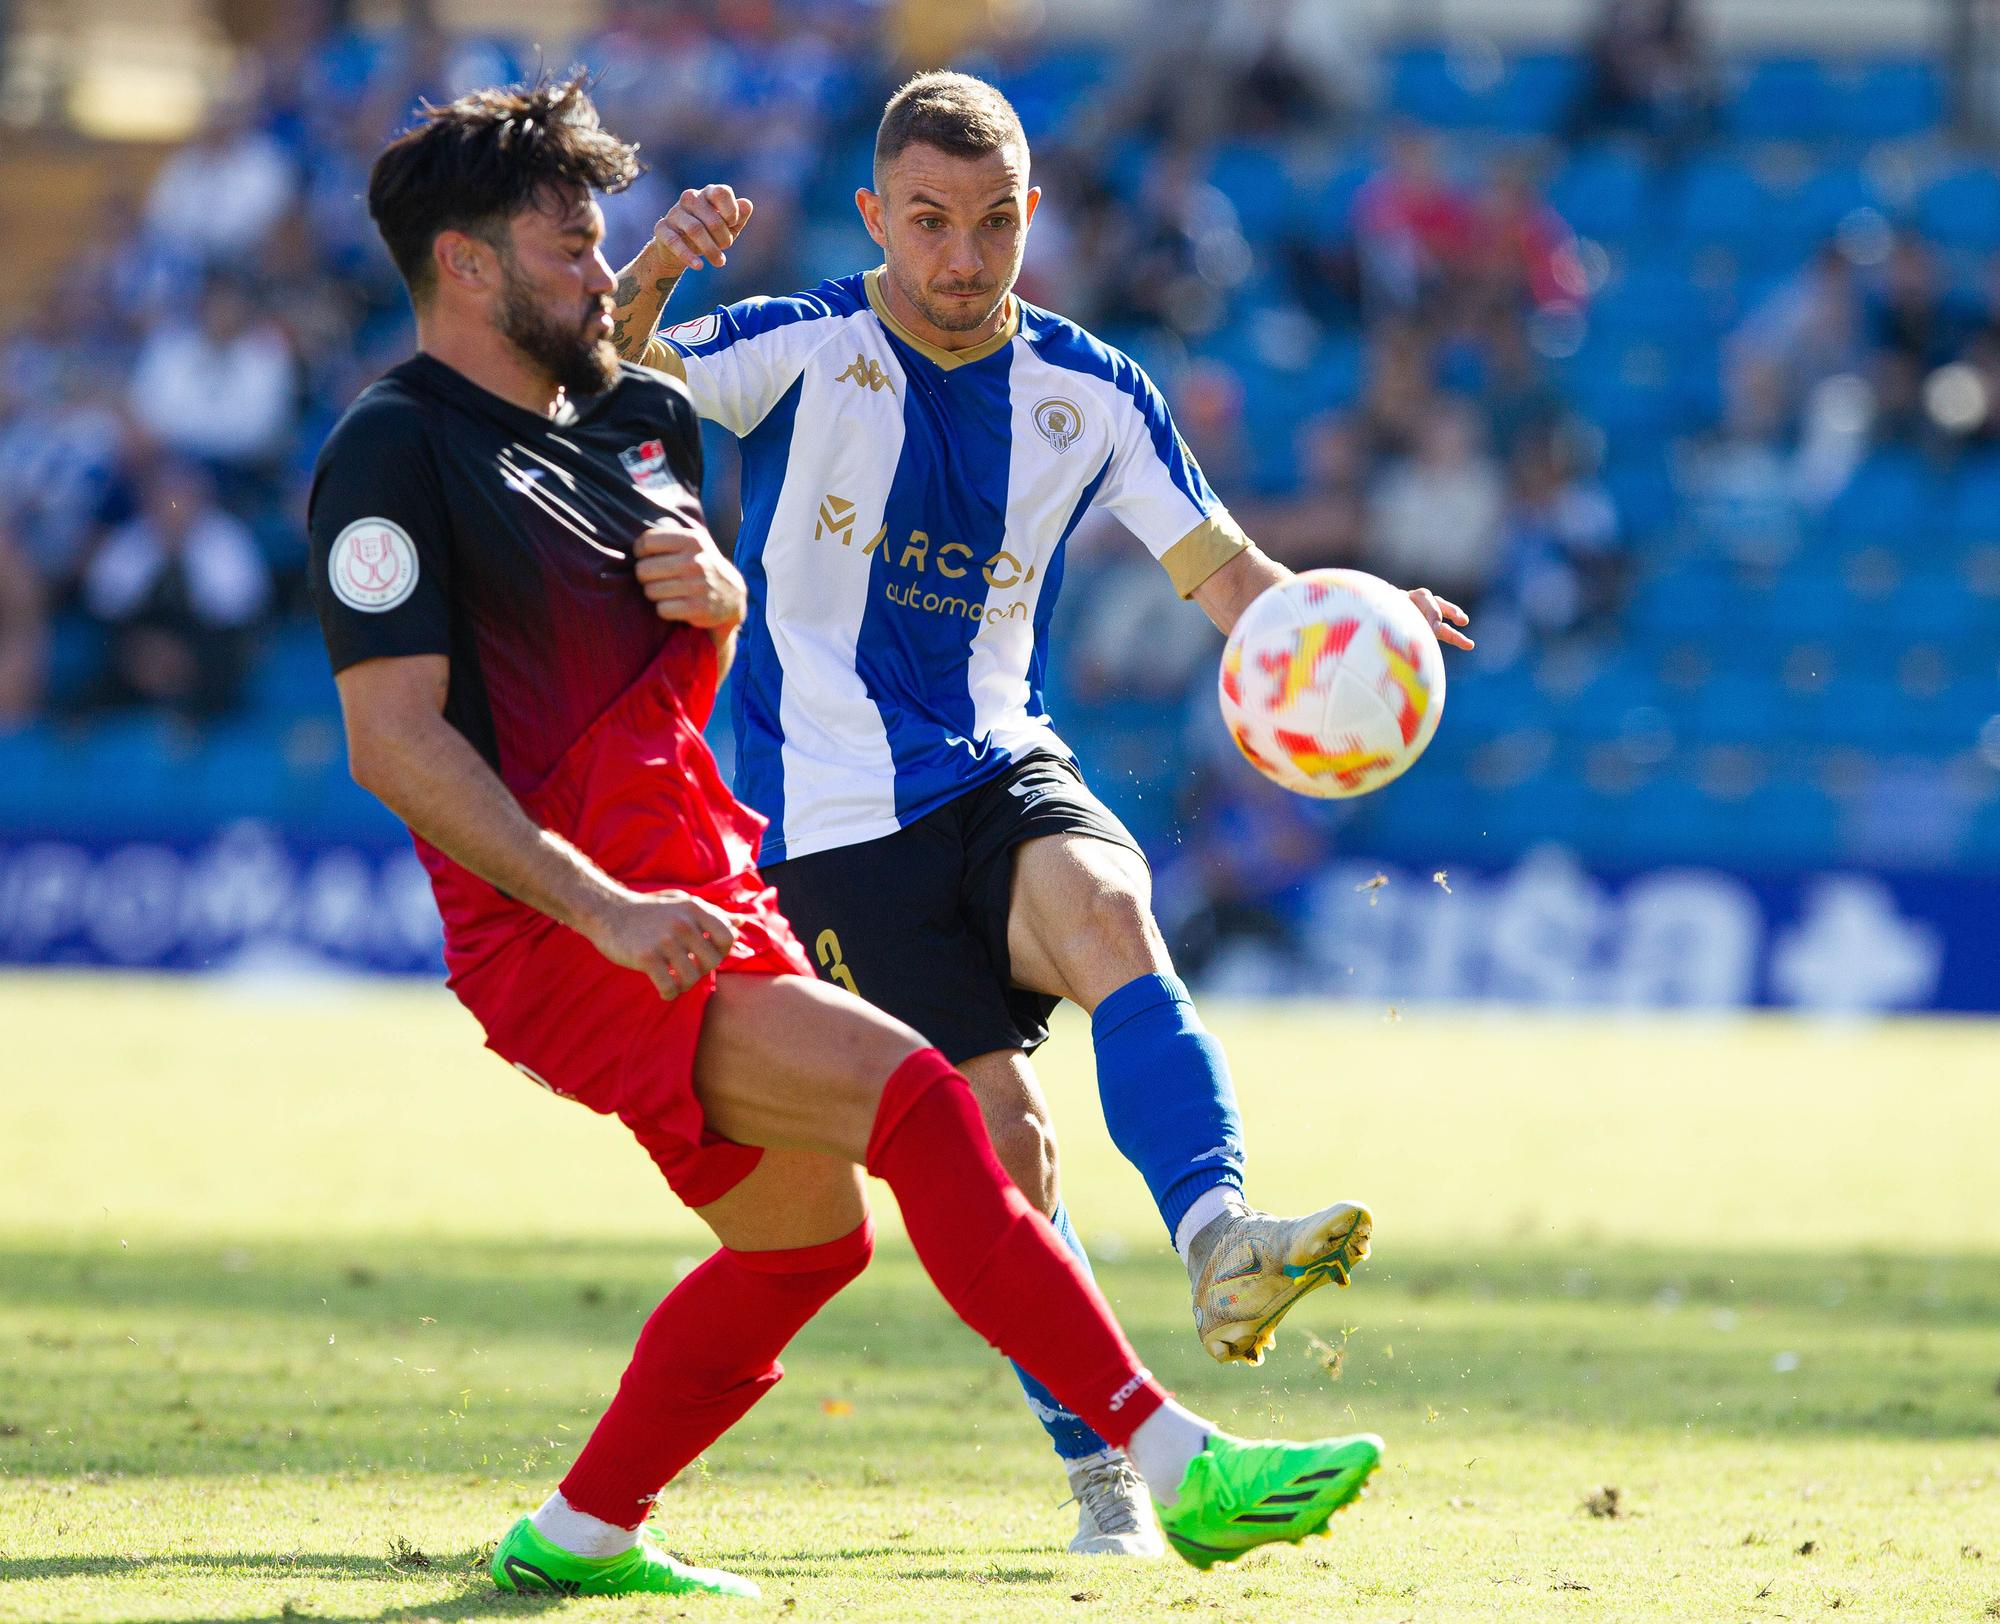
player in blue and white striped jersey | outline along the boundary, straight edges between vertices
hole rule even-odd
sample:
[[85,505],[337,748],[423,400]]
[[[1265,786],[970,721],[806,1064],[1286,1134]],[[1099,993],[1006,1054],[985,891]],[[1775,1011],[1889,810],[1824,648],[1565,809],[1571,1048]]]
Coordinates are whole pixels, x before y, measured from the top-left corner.
[[[721,261],[753,209],[723,185],[685,193],[619,280],[614,338],[627,355],[682,377],[698,412],[741,438],[743,518],[734,553],[750,594],[733,689],[739,796],[771,820],[761,866],[824,973],[924,1032],[971,1079],[1007,1171],[1076,1245],[1056,1187],[1052,1130],[1028,1059],[1061,997],[1091,1012],[1101,1099],[1112,1138],[1143,1175],[1191,1275],[1198,1333],[1217,1359],[1259,1361],[1279,1317],[1309,1288],[1346,1277],[1368,1250],[1372,1217],[1356,1202],[1286,1221],[1244,1202],[1241,1128],[1226,1062],[1177,978],[1151,913],[1149,871],[1129,832],[1090,793],[1042,702],[1050,623],[1069,536],[1092,507],[1114,515],[1223,629],[1286,571],[1256,550],[1206,483],[1152,381],[1129,358],[1011,292],[1037,202],[1022,127],[1000,92],[963,74],[929,74],[892,97],[877,136],[874,183],[856,201],[885,263],[793,297],[750,299],[652,334],[663,302],[685,269]],[[1024,1372],[1023,1384],[1067,1464],[1082,1512],[1074,1549],[1135,1554],[1157,1552],[1159,1536],[1129,1468]],[[1443,639],[1465,646],[1463,613],[1421,591],[1412,594]]]

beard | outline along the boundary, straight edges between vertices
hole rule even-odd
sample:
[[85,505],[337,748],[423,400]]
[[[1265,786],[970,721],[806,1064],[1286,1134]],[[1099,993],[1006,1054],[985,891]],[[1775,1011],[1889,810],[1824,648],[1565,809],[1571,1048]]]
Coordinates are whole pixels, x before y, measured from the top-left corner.
[[[934,288],[921,286],[913,287],[899,280],[903,293],[934,327],[944,332],[961,332],[974,330],[990,320],[1003,303],[1011,286],[1011,278],[989,290],[960,287]],[[990,302],[984,299],[967,302],[946,298],[945,292],[991,292]]]
[[508,267],[495,320],[496,329],[572,399],[602,393],[615,383],[619,375],[619,353],[599,329],[599,316],[605,305],[594,300],[580,319],[568,323],[552,314]]

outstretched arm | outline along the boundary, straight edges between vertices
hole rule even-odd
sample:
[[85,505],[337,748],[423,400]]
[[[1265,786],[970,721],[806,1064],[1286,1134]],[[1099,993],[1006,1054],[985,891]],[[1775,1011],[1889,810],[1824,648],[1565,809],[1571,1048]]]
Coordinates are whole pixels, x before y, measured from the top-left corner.
[[656,226],[652,240],[621,272],[614,294],[612,343],[626,360],[641,361],[665,305],[681,275],[705,262],[718,268],[726,264],[726,252],[752,216],[752,201],[737,197],[727,185],[716,184],[686,191]]
[[[1226,635],[1251,603],[1269,587],[1291,578],[1294,572],[1265,555],[1253,544],[1237,554],[1194,590],[1192,597]],[[1409,597],[1422,612],[1440,642],[1461,649],[1473,649],[1473,641],[1458,629],[1470,623],[1468,614],[1457,605],[1438,598],[1426,588],[1410,589]]]

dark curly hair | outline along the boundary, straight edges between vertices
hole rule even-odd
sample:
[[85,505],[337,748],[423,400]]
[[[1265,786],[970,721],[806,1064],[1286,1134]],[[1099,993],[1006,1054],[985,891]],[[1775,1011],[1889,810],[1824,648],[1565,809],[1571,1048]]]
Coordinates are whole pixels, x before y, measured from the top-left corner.
[[425,298],[433,280],[432,246],[439,232],[457,229],[504,248],[506,222],[523,209],[578,190],[621,191],[640,174],[636,149],[603,129],[581,72],[559,81],[544,77],[528,85],[476,90],[440,107],[424,104],[419,122],[388,145],[371,168],[368,210],[414,300]]

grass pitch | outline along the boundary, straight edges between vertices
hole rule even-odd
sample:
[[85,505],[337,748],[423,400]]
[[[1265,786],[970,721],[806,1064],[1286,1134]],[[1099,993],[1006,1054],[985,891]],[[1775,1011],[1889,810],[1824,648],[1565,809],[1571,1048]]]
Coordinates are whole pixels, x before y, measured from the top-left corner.
[[788,1380],[663,1499],[662,1516],[686,1554],[755,1575],[765,1602],[556,1602],[499,1596],[481,1567],[493,1539],[556,1480],[610,1390],[643,1315],[706,1246],[619,1128],[542,1093],[481,1052],[471,1022],[434,989],[278,990],[23,977],[0,983],[0,1618],[11,1620],[924,1619],[1590,1620],[1975,1619],[2000,1611],[2000,1050],[1992,1027],[1908,1024],[1826,1031],[1762,1021],[1643,1023],[1213,1009],[1243,1090],[1257,1197],[1283,1209],[1360,1195],[1378,1210],[1377,1254],[1350,1291],[1307,1298],[1261,1371],[1216,1368],[1193,1341],[1181,1276],[1137,1179],[1104,1140],[1079,1024],[1044,1051],[1071,1205],[1131,1334],[1170,1387],[1239,1432],[1381,1430],[1391,1451],[1371,1498],[1312,1542],[1212,1572],[1069,1558],[1063,1483],[1003,1366],[935,1301],[891,1223],[877,1265],[794,1344]]

